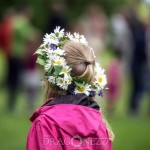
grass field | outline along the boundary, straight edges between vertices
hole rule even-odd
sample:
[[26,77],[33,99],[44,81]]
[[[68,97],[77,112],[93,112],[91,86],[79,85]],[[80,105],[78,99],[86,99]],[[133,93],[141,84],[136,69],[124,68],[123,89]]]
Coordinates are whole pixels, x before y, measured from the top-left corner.
[[[145,97],[145,99],[142,104],[141,107],[140,115],[137,117],[129,116],[127,112],[128,112],[128,99],[130,95],[130,83],[129,79],[123,79],[122,90],[121,96],[116,107],[114,114],[109,116],[108,119],[112,127],[115,134],[115,139],[113,144],[114,150],[150,150],[150,117],[148,114],[148,101]],[[6,110],[6,106],[7,92],[5,88],[1,88],[0,91],[0,146],[0,150],[25,150],[27,134],[31,123],[30,123],[28,118],[30,113],[26,110],[26,104],[25,99],[23,95],[19,93],[16,110],[17,111],[12,114],[8,113]],[[1,80],[3,80],[5,76],[5,67],[3,67],[5,63],[1,56],[0,57],[0,68]],[[40,106],[41,102],[37,102],[37,107]],[[109,57],[107,54],[106,56],[102,58]],[[103,104],[103,99],[102,102]]]

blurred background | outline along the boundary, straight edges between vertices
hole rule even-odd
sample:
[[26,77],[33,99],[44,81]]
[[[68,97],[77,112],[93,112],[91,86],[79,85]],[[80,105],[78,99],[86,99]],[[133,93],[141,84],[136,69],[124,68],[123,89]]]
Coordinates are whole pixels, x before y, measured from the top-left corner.
[[28,118],[33,112],[37,108],[43,103],[43,89],[41,85],[42,71],[35,64],[36,58],[33,54],[42,42],[43,35],[52,31],[56,26],[60,26],[68,31],[84,34],[88,41],[95,51],[98,60],[106,70],[108,81],[108,89],[102,98],[96,98],[115,134],[115,139],[113,145],[114,150],[150,150],[150,0],[73,0],[4,0],[0,0],[0,118],[0,150],[20,150],[25,149],[27,136],[31,123]]

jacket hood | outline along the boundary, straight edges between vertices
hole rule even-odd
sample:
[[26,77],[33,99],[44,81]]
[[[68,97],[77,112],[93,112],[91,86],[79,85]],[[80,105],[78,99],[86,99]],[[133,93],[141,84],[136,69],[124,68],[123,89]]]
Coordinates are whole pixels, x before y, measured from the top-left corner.
[[99,127],[101,124],[102,119],[97,102],[92,100],[84,94],[78,94],[75,96],[76,95],[71,95],[59,96],[51,99],[38,109],[33,114],[30,119],[32,122],[37,119],[41,114],[47,122],[51,121],[57,125],[62,131],[71,136],[73,136],[77,134],[83,137],[95,135],[99,129]]

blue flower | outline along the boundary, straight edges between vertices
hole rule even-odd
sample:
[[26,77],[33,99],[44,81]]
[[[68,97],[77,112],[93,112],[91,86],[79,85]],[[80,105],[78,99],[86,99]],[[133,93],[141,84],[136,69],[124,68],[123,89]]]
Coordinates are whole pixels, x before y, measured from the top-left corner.
[[89,96],[92,97],[94,97],[96,95],[96,91],[90,91],[90,92]]
[[103,97],[103,91],[101,89],[98,94],[99,96]]
[[58,49],[57,48],[55,44],[50,44],[49,47],[50,45],[50,49],[54,50]]

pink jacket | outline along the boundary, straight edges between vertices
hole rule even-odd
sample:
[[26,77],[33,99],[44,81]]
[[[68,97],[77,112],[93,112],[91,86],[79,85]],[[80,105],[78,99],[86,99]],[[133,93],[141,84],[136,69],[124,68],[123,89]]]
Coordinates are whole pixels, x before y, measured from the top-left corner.
[[51,106],[45,105],[44,105],[35,111],[33,115],[31,116],[30,120],[33,122],[28,135],[27,142],[27,150],[112,150],[112,146],[111,142],[108,138],[108,133],[106,128],[102,120],[102,116],[99,110],[93,109],[95,108],[90,108],[86,106],[73,104],[69,103],[67,104],[63,104],[59,103],[61,104],[49,105]]

